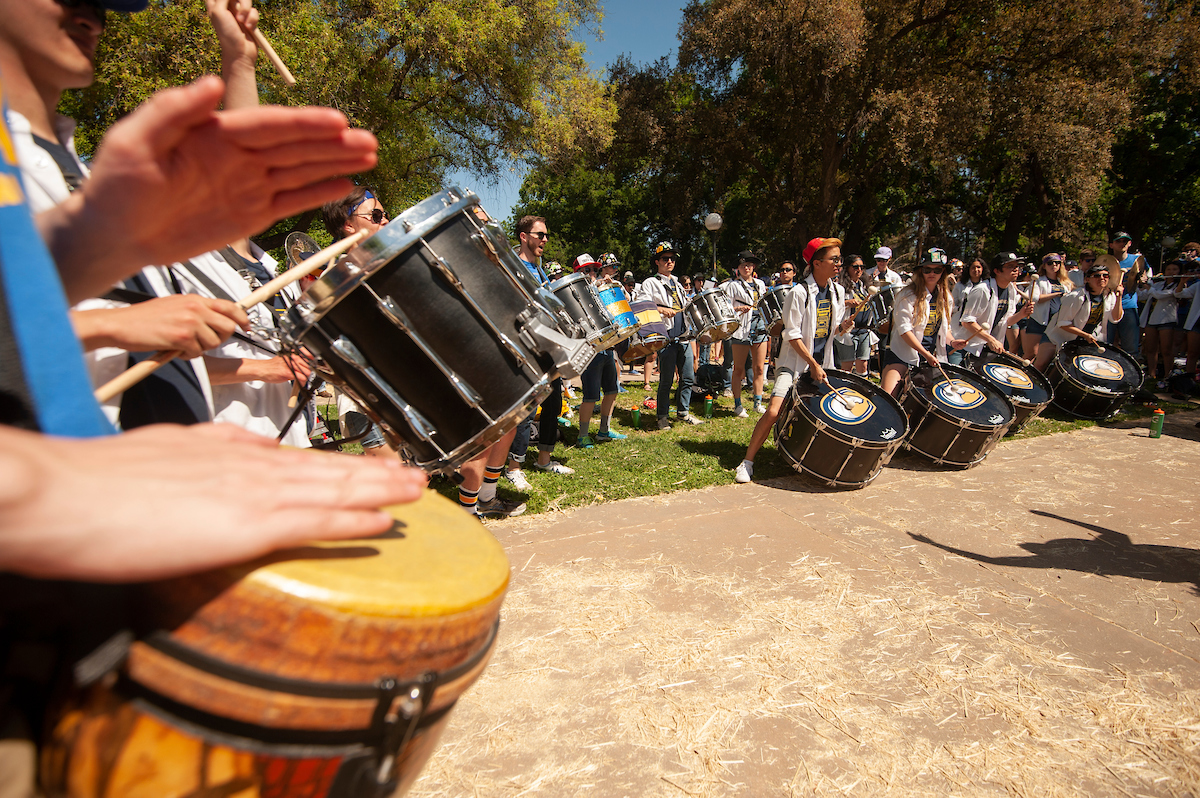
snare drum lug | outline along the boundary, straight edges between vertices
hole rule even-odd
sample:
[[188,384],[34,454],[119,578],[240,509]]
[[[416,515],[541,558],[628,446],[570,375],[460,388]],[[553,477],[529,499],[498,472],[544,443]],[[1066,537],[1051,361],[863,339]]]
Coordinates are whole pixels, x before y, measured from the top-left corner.
[[[483,399],[474,389],[457,375],[415,330],[404,312],[391,296],[381,298],[375,294],[377,305],[381,312],[398,328],[407,335],[426,356],[447,378],[460,396],[466,402],[474,409],[482,412]],[[493,420],[484,413],[488,420]]]
[[332,342],[331,347],[339,357],[356,368],[400,410],[414,433],[423,440],[434,445],[440,452],[444,453],[432,439],[436,431],[431,424],[424,416],[401,397],[394,389],[375,369],[371,367],[357,347],[343,335]]
[[[425,673],[417,683],[399,685],[394,677],[381,678],[377,684],[380,694],[371,726],[378,735],[376,786],[394,788],[396,780],[396,759],[409,743],[432,698],[437,679],[434,673]],[[381,789],[380,794],[392,794]]]

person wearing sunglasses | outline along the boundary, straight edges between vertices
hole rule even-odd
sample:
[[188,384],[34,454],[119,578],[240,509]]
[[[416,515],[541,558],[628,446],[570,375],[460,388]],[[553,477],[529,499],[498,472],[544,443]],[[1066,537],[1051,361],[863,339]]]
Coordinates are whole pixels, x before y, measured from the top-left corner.
[[[678,387],[676,393],[676,421],[697,426],[703,422],[690,413],[691,392],[695,381],[693,353],[689,342],[681,339],[687,331],[683,309],[685,301],[680,284],[673,276],[678,254],[671,242],[662,241],[657,244],[652,257],[657,273],[640,284],[636,298],[655,302],[668,329],[668,344],[657,352],[659,376],[656,400],[657,430],[671,429],[670,414],[671,389],[678,373]],[[645,368],[649,370],[649,361]]]
[[1063,297],[1058,313],[1050,320],[1047,329],[1047,336],[1057,351],[1062,345],[1078,337],[1086,340],[1095,345],[1103,341],[1109,324],[1120,321],[1123,315],[1121,300],[1123,289],[1122,285],[1110,286],[1110,265],[1114,266],[1118,263],[1112,255],[1101,255],[1086,271],[1084,284]]
[[996,352],[1004,352],[1007,330],[1022,320],[1028,318],[1033,308],[1032,303],[1026,302],[1017,311],[1018,297],[1014,283],[1021,273],[1023,265],[1022,260],[1016,253],[1004,252],[997,256],[991,276],[971,289],[966,296],[961,316],[951,324],[951,330],[955,337],[965,340],[965,347],[960,350],[971,356],[978,356],[985,345]]
[[867,307],[869,296],[869,290],[863,278],[865,267],[862,257],[858,255],[848,256],[838,279],[845,291],[846,312],[853,317],[855,323],[850,335],[850,342],[835,341],[835,351],[839,368],[864,376],[868,375],[868,361],[872,346],[878,341],[878,337],[871,331],[871,314]]
[[951,341],[949,324],[951,303],[949,284],[950,271],[940,251],[931,251],[919,267],[915,269],[909,282],[898,292],[893,310],[888,352],[884,355],[884,365],[881,377],[881,388],[894,396],[898,395],[903,378],[923,360],[933,366],[946,359],[947,345],[951,344],[960,349],[963,341]]

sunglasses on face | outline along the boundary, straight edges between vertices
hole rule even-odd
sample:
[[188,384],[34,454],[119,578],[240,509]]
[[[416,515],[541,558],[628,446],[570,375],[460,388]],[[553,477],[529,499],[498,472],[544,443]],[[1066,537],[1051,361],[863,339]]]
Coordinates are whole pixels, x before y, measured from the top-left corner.
[[525,235],[544,241],[549,238],[549,232],[530,232]]
[[384,220],[388,218],[386,213],[383,209],[377,208],[366,214],[353,214],[353,216],[363,218],[368,218],[375,224],[381,224]]
[[936,274],[940,275],[944,273],[945,269],[939,266],[928,266],[921,269],[926,274]]
[[780,270],[783,272],[793,272],[796,270],[792,267],[784,267]]
[[820,259],[826,262],[830,262],[836,265],[841,265],[843,262],[843,258],[839,256],[829,258],[824,258]]

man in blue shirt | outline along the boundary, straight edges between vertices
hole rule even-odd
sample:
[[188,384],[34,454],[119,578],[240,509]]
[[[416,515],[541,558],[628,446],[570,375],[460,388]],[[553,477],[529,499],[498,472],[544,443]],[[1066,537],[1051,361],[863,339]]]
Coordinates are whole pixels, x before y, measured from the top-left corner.
[[1143,257],[1139,254],[1130,251],[1132,242],[1130,235],[1122,231],[1115,234],[1109,246],[1110,252],[1120,263],[1122,269],[1124,293],[1122,297],[1122,308],[1124,312],[1121,320],[1109,326],[1107,339],[1109,343],[1116,345],[1129,354],[1136,357],[1140,352],[1140,332],[1138,311],[1138,289],[1149,280],[1150,273]]

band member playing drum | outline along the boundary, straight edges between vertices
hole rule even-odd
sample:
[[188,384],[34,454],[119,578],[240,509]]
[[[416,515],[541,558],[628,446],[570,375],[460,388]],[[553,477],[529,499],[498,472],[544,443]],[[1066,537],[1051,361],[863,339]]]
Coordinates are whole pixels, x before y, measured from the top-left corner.
[[878,338],[870,329],[872,321],[870,311],[865,308],[870,294],[863,278],[864,266],[862,256],[852,255],[847,258],[838,280],[845,291],[845,304],[847,313],[852,314],[855,322],[847,345],[839,341],[834,343],[837,360],[841,369],[866,376],[868,372],[868,360],[871,348]]
[[762,318],[755,307],[766,291],[765,284],[754,275],[755,268],[761,261],[752,251],[744,251],[739,254],[736,278],[725,284],[722,289],[729,298],[737,317],[739,327],[730,342],[733,356],[732,386],[735,417],[744,418],[748,416],[742,405],[742,388],[745,376],[745,362],[748,355],[752,358],[754,409],[760,413],[764,412],[762,397],[769,336]]
[[1057,253],[1049,253],[1043,257],[1040,273],[1033,284],[1029,295],[1032,308],[1031,316],[1026,322],[1021,337],[1022,357],[1033,362],[1039,371],[1043,371],[1056,351],[1046,335],[1046,327],[1051,319],[1059,310],[1063,296],[1076,288],[1069,277],[1061,256]]
[[638,298],[654,301],[668,327],[668,344],[658,351],[659,379],[657,394],[657,428],[661,430],[670,429],[669,413],[670,409],[671,387],[678,371],[679,381],[677,393],[677,421],[695,425],[704,423],[690,413],[691,390],[694,383],[694,363],[691,349],[687,342],[679,340],[686,332],[685,318],[682,312],[685,301],[679,283],[672,276],[678,254],[670,242],[660,242],[655,248],[654,261],[657,273],[640,284]]
[[1014,253],[1009,252],[999,254],[992,276],[972,288],[965,297],[965,303],[960,315],[952,325],[952,332],[956,337],[965,341],[964,351],[972,356],[978,356],[985,345],[997,353],[1005,351],[1004,340],[1008,329],[1029,315],[1032,305],[1026,303],[1019,312],[1015,312],[1018,296],[1013,284],[1021,269],[1021,259]]
[[841,265],[841,240],[836,238],[815,238],[810,241],[804,251],[804,259],[809,265],[808,275],[785,297],[783,319],[783,349],[778,357],[774,386],[770,402],[756,424],[743,461],[736,469],[735,480],[739,483],[751,482],[755,456],[768,436],[796,376],[811,371],[814,381],[826,382],[825,368],[833,368],[835,362],[834,339],[840,337],[845,344],[854,320],[846,318],[845,289],[835,279]]
[[[950,293],[948,282],[949,272],[944,262],[936,262],[928,258],[914,272],[908,284],[898,292],[893,312],[888,351],[884,357],[884,367],[881,377],[881,388],[890,394],[897,396],[904,376],[923,359],[933,366],[945,358],[947,344],[950,337],[949,323]],[[951,341],[955,344],[961,345],[961,341]]]
[[[581,376],[583,401],[579,408],[579,437],[576,444],[580,448],[593,448],[594,442],[589,433],[591,420],[597,400],[601,402],[599,429],[595,440],[601,442],[623,440],[628,436],[610,429],[612,413],[619,387],[619,368],[615,359],[615,347],[598,351]],[[611,253],[602,256],[601,262],[593,261],[589,255],[582,255],[577,258],[575,264],[576,271],[584,271],[598,288],[617,285],[614,278],[619,261]]]
[[1064,297],[1058,314],[1052,319],[1047,329],[1047,335],[1056,348],[1078,337],[1088,340],[1094,345],[1103,340],[1109,323],[1121,320],[1123,312],[1120,300],[1124,290],[1120,284],[1110,289],[1109,261],[1113,259],[1111,255],[1103,255],[1085,272],[1085,284]]

